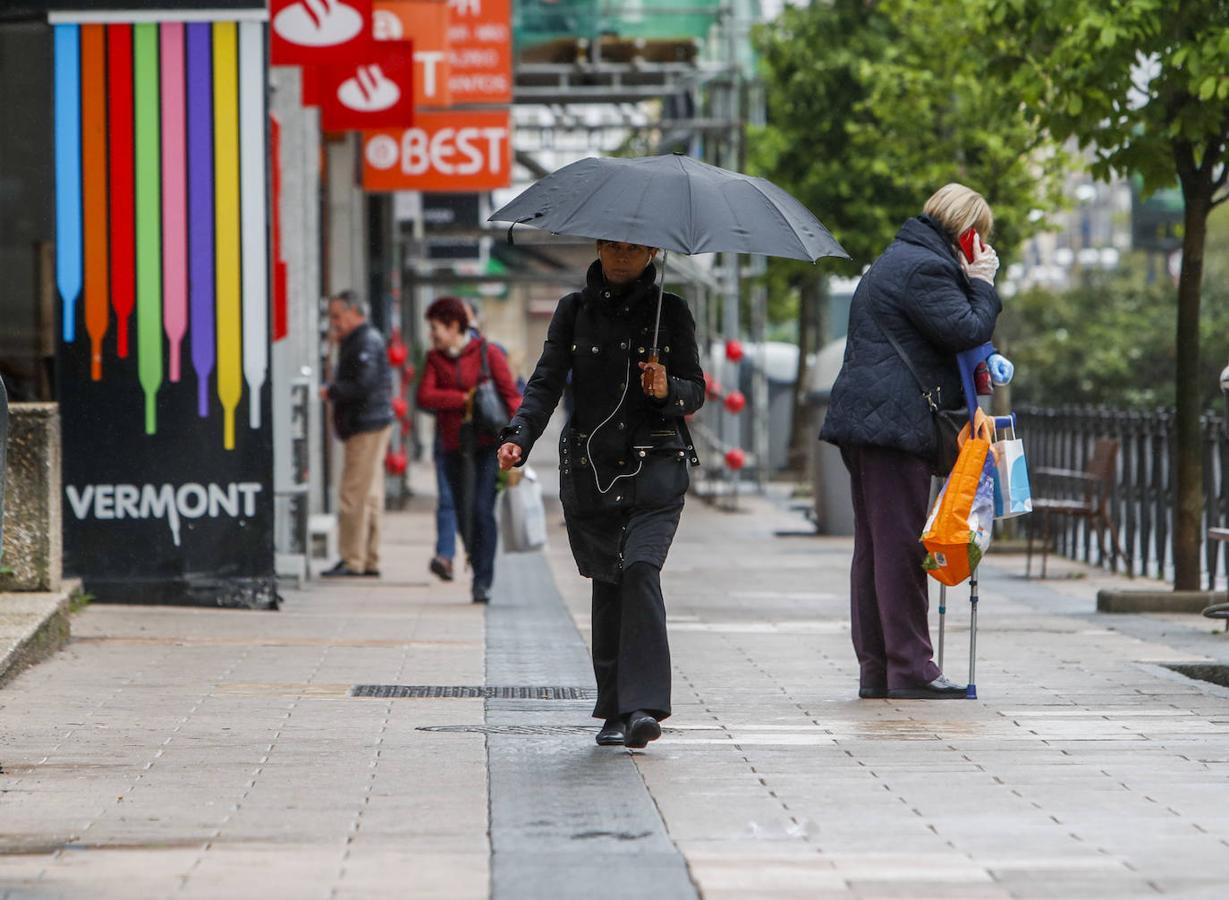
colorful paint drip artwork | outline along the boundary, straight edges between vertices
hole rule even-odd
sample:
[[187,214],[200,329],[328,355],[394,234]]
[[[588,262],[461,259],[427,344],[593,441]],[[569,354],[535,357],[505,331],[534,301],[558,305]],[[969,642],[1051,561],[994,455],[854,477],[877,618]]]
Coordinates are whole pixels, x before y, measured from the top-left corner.
[[90,377],[96,382],[108,378],[103,341],[114,327],[116,356],[126,359],[135,350],[138,378],[143,392],[145,433],[156,434],[159,389],[184,378],[183,356],[189,355],[197,387],[197,413],[204,419],[212,415],[211,382],[222,414],[221,441],[228,451],[236,447],[236,412],[246,392],[251,430],[261,428],[261,394],[269,372],[269,303],[265,25],[258,21],[54,24],[54,69],[57,281],[66,345],[77,341],[82,321],[90,344]]

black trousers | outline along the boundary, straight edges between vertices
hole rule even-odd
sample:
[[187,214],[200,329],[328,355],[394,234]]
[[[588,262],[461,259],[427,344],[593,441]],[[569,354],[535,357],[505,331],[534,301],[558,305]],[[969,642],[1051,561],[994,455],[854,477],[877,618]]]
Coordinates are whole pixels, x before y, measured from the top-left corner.
[[606,720],[644,709],[660,720],[671,714],[671,667],[666,625],[666,615],[658,567],[644,562],[635,562],[625,568],[618,584],[594,579],[592,583],[592,654],[598,694],[594,717]]

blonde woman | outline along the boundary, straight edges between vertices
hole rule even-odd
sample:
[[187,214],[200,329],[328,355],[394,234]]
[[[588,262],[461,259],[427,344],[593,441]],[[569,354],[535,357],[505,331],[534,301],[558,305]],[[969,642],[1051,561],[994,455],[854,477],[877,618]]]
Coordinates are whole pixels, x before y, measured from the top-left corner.
[[[920,537],[927,516],[931,474],[937,474],[938,449],[932,404],[940,408],[960,408],[964,402],[955,354],[990,341],[1002,304],[993,286],[999,259],[988,241],[993,229],[993,213],[982,195],[960,184],[946,184],[927,201],[922,215],[906,221],[893,242],[864,275],[853,298],[844,364],[834,385],[820,439],[839,446],[850,474],[855,524],[855,543],[851,574],[852,637],[860,668],[861,698],[933,699],[965,697],[966,687],[947,680],[934,662],[928,627],[928,595]],[[988,361],[992,377],[1000,384],[1010,380],[1012,364],[997,354]]]

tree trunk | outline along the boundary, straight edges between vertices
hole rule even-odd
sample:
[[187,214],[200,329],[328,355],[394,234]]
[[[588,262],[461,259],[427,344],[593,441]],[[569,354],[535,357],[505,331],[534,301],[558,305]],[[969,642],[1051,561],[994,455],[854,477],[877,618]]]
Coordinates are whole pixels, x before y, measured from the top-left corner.
[[1207,220],[1211,205],[1211,179],[1198,178],[1183,182],[1185,207],[1182,261],[1178,290],[1175,441],[1176,485],[1173,542],[1176,590],[1198,590],[1200,586],[1203,503],[1202,438],[1201,431],[1202,387],[1199,383],[1200,365],[1200,307]]

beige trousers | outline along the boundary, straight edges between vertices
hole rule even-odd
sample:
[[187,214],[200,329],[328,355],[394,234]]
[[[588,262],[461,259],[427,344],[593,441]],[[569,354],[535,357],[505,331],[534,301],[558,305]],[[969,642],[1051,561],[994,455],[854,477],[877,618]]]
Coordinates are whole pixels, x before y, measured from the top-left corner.
[[349,569],[360,572],[378,569],[381,519],[384,502],[383,464],[391,433],[391,425],[380,430],[356,434],[343,442],[344,453],[340,492],[340,557]]

